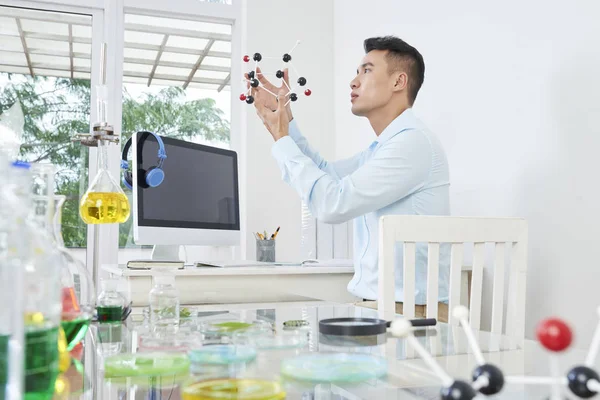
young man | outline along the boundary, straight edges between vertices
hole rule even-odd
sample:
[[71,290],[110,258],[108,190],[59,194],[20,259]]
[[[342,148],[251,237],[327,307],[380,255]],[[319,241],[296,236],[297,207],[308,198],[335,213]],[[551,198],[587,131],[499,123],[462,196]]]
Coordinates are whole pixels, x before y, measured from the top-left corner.
[[[285,181],[295,189],[309,207],[313,216],[326,223],[339,223],[354,219],[354,254],[355,274],[348,286],[348,291],[360,298],[367,300],[363,305],[375,307],[378,290],[378,220],[383,215],[449,215],[449,170],[446,156],[438,139],[415,115],[412,108],[424,78],[424,59],[417,50],[399,38],[387,36],[366,39],[364,43],[365,55],[359,64],[356,76],[350,83],[350,98],[352,114],[368,118],[376,137],[368,148],[350,159],[329,163],[310,147],[297,126],[286,98],[286,87],[277,88],[259,74],[264,87],[279,95],[280,101],[259,87],[253,90],[257,112],[276,142],[271,150],[282,171]],[[418,245],[416,257],[416,315],[425,316],[427,250],[425,245]],[[449,260],[447,254],[440,254],[439,320],[447,320]],[[402,257],[402,246],[396,246],[396,290],[397,312],[402,313],[403,290]]]

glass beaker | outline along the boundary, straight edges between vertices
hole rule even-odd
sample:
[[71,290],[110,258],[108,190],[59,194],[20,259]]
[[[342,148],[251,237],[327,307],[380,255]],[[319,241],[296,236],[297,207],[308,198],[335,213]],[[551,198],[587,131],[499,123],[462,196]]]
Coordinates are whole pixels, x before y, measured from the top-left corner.
[[60,231],[61,208],[66,197],[54,195],[54,177],[56,169],[52,164],[32,164],[33,200],[38,225],[46,231],[61,259],[61,268],[60,275],[62,307],[61,318],[61,325],[66,336],[67,346],[68,351],[72,350],[85,336],[93,315],[95,299],[95,295],[93,282],[84,264],[78,260],[65,248]]
[[11,189],[7,178],[10,171],[7,157],[0,150],[0,204],[3,204],[0,208],[0,300],[3,305],[0,309],[0,398],[13,399],[19,399],[23,397],[23,358],[24,340],[23,299],[23,270],[20,257],[14,246],[15,237],[20,233],[20,227],[23,221],[19,224],[15,217],[15,209],[21,205]]
[[[25,399],[42,399],[51,398],[58,373],[59,354],[58,347],[61,312],[60,289],[61,268],[65,267],[62,257],[54,245],[52,239],[47,230],[47,222],[51,220],[48,199],[43,200],[43,194],[36,194],[35,200],[32,195],[32,175],[29,166],[17,164],[11,168],[9,176],[9,185],[21,206],[14,209],[14,216],[20,231],[11,237],[9,242],[16,250],[24,273],[22,290],[23,294],[22,301],[25,338],[24,343],[24,375]],[[47,188],[53,188],[53,184],[47,184]],[[53,179],[53,175],[48,175],[48,179]]]
[[172,334],[177,333],[179,326],[179,321],[180,305],[178,293],[175,287],[175,278],[174,274],[159,269],[153,272],[154,285],[149,293],[150,319],[151,330],[156,334]]
[[95,307],[95,289],[93,281],[84,263],[76,258],[69,250],[65,248],[61,230],[62,207],[66,199],[66,196],[60,195],[54,195],[55,211],[53,229],[55,242],[65,261],[67,268],[63,268],[61,275],[62,293],[62,308],[61,325],[66,334],[67,344],[67,350],[71,351],[85,336],[94,313]]
[[114,179],[108,169],[108,155],[107,153],[108,145],[107,141],[99,139],[97,151],[98,167],[98,172],[80,202],[80,216],[86,224],[102,224],[123,223],[128,220],[130,213],[130,206],[128,198]]
[[102,323],[120,323],[122,318],[124,306],[126,302],[124,297],[117,291],[119,282],[117,279],[103,279],[100,284],[102,290],[98,297],[96,310],[97,312],[98,321]]

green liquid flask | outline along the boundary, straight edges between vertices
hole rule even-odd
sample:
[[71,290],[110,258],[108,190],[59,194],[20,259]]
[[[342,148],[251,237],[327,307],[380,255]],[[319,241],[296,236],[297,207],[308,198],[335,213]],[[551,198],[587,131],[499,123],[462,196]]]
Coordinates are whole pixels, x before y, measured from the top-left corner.
[[120,323],[123,312],[123,309],[125,305],[125,300],[121,294],[117,290],[119,281],[114,279],[101,280],[101,286],[102,290],[98,297],[96,309],[99,323]]

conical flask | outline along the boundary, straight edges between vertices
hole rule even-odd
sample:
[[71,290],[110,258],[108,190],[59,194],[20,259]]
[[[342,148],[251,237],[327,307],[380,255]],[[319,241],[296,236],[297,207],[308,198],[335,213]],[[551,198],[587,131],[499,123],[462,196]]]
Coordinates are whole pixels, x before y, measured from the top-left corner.
[[87,224],[102,224],[123,223],[128,220],[130,213],[130,205],[127,197],[110,173],[108,169],[107,160],[107,141],[98,139],[98,172],[80,202],[80,215],[83,221]]

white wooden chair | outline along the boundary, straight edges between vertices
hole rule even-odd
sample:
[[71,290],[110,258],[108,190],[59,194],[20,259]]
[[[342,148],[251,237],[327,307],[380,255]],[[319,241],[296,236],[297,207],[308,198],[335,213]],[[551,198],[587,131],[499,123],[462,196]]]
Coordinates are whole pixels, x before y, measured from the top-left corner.
[[[473,328],[480,329],[483,274],[486,243],[495,243],[491,331],[495,333],[502,333],[518,338],[524,338],[524,329],[528,226],[524,219],[510,218],[456,217],[434,216],[381,216],[379,230],[378,310],[380,318],[391,320],[395,313],[395,281],[394,248],[396,242],[403,242],[403,254],[404,316],[408,318],[415,318],[415,244],[424,242],[428,244],[427,287],[427,318],[438,318],[438,289],[439,253],[440,243],[451,243],[451,256],[449,291],[449,323],[458,324],[453,320],[452,313],[453,308],[460,304],[461,286],[460,280],[464,243],[474,243],[473,256],[470,310],[470,323]],[[504,332],[502,328],[504,308],[505,278],[505,248],[507,244],[512,247],[511,261],[509,271],[506,328]]]

